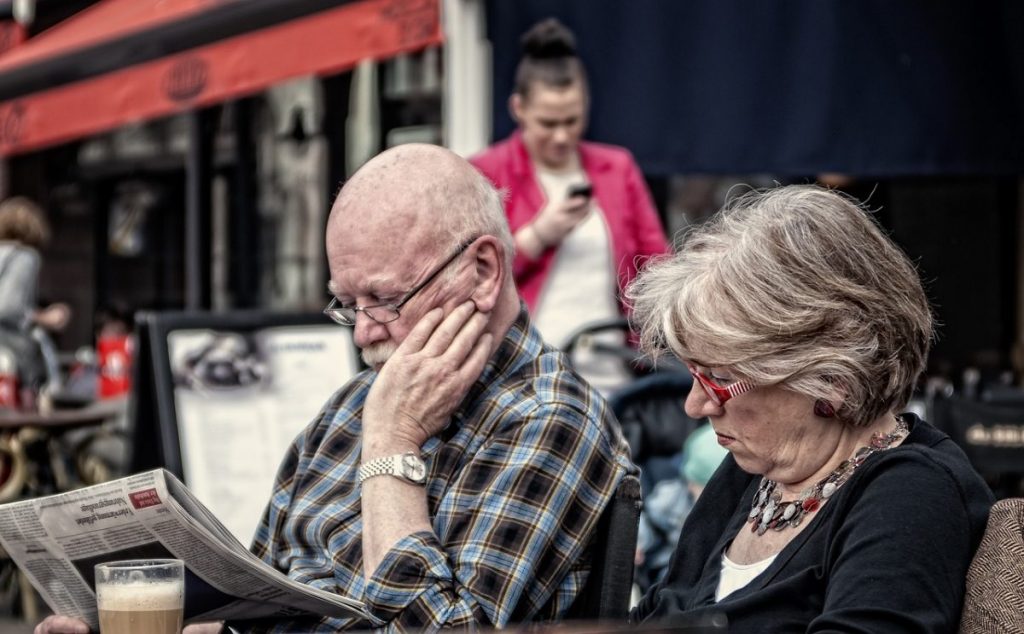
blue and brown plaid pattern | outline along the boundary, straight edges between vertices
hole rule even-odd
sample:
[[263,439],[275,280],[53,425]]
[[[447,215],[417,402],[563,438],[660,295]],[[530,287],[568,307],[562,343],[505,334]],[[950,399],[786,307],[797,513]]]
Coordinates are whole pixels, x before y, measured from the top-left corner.
[[398,632],[446,627],[501,627],[524,620],[554,620],[563,616],[582,587],[590,565],[588,543],[600,515],[624,474],[635,472],[626,445],[604,401],[569,368],[563,355],[544,345],[523,311],[444,432],[422,448],[429,470],[427,491],[434,532],[411,534],[396,544],[368,581],[362,568],[360,489],[355,475],[360,461],[361,407],[376,374],[363,373],[334,396],[316,420],[295,440],[279,472],[275,490],[256,535],[252,551],[297,581],[363,601],[380,623],[326,618],[315,621],[276,622],[273,626],[248,631],[289,632],[328,632],[343,628],[381,626]]

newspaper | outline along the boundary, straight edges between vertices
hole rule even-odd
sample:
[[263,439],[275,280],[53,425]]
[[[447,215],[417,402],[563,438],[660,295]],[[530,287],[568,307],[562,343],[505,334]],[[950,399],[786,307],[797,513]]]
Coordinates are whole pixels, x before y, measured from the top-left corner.
[[361,602],[293,581],[252,554],[169,471],[157,469],[71,492],[0,505],[0,543],[56,614],[80,617],[96,632],[99,626],[95,595],[94,564],[124,559],[177,558],[186,562],[185,617],[187,621],[235,620],[312,615],[357,618],[373,622]]

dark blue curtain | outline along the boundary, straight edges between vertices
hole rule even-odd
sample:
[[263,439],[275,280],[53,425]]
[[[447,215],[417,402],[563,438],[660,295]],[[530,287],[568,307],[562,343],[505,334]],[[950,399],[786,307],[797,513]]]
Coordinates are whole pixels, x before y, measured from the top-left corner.
[[647,174],[698,173],[764,173],[794,176],[836,171],[862,177],[950,174],[1024,174],[1024,3],[1013,0],[950,1],[925,0],[489,0],[488,29],[493,44],[495,137],[500,139],[514,128],[506,107],[519,54],[519,36],[537,20],[555,15],[573,29],[589,74],[593,100],[588,138],[630,147]]

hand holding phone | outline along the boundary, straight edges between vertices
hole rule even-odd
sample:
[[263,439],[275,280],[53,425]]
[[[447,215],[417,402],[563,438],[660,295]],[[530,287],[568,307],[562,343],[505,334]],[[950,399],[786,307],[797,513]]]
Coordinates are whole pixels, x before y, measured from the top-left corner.
[[559,245],[570,232],[587,217],[590,211],[590,201],[592,194],[592,186],[588,181],[571,185],[566,189],[566,198],[562,200],[555,200],[541,209],[529,226],[541,250]]

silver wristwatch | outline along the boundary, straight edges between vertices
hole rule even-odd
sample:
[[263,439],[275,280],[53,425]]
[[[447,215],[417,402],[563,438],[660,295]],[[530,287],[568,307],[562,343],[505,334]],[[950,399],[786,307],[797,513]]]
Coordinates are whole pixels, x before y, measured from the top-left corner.
[[358,482],[362,483],[369,478],[381,475],[391,475],[415,484],[424,484],[426,480],[426,466],[423,460],[413,452],[377,458],[368,462],[361,464],[358,470]]

